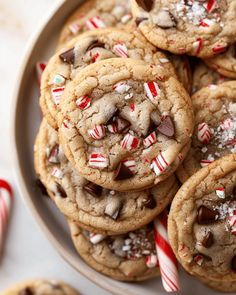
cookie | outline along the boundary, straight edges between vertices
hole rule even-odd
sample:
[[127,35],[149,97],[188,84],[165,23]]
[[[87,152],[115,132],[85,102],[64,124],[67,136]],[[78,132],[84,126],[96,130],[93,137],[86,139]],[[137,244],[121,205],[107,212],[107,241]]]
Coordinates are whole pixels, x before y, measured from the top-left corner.
[[108,0],[110,1],[102,0],[88,0],[78,7],[78,8],[68,19],[62,29],[59,39],[59,48],[63,47],[65,44],[76,36],[84,32],[107,27],[115,27],[113,26],[121,27],[125,26],[131,22],[132,17],[130,9],[130,0]]
[[[90,181],[109,189],[120,191],[141,190],[154,185],[164,180],[174,173],[183,157],[182,150],[189,143],[192,131],[193,121],[191,102],[183,86],[162,67],[150,65],[142,61],[118,58],[98,62],[83,69],[79,73],[67,87],[61,105],[61,121],[59,131],[62,145],[68,159],[73,163],[80,174]],[[133,161],[134,166],[131,170],[128,166],[127,161]]]
[[209,66],[215,70],[220,73],[220,74],[233,79],[236,79],[236,45],[234,42],[227,50],[227,51],[212,58],[208,59],[205,60],[205,63]]
[[74,289],[68,285],[63,282],[59,282],[54,280],[34,280],[26,282],[20,283],[19,283],[13,286],[7,290],[2,292],[1,294],[4,295],[79,295],[79,293]]
[[169,51],[175,54],[186,54],[203,58],[209,58],[226,50],[226,48],[236,40],[236,26],[235,22],[236,10],[236,4],[234,0],[226,0],[222,1],[214,0],[201,0],[197,1],[187,0],[175,0],[169,1],[165,0],[159,1],[155,0],[131,0],[132,12],[138,27],[148,40],[159,48]]
[[221,75],[216,71],[207,66],[205,63],[201,62],[199,62],[197,66],[194,69],[193,74],[193,78],[192,93],[194,93],[202,88],[207,87],[205,86],[216,85],[221,84],[221,83],[229,81],[230,79],[226,77]]
[[74,222],[69,222],[72,239],[76,249],[82,258],[90,266],[100,273],[101,273],[114,279],[124,281],[143,281],[160,275],[155,247],[153,231],[151,227],[146,227],[133,232],[130,232],[124,235],[108,236],[93,233],[80,229]]
[[178,189],[178,184],[174,175],[169,178],[165,181],[145,191],[125,193],[104,189],[80,176],[66,158],[59,143],[57,131],[50,127],[44,118],[35,145],[35,169],[40,179],[47,189],[50,196],[62,213],[72,220],[76,222],[81,226],[91,230],[91,228],[103,233],[110,234],[121,233],[134,230],[150,222],[170,203]]
[[201,280],[204,284],[210,288],[221,292],[230,293],[235,293],[236,291],[236,281],[229,281],[225,282],[219,281],[215,281],[207,279],[201,279]]
[[203,88],[197,92],[192,97],[192,101],[195,114],[195,126],[191,148],[188,154],[178,169],[177,174],[178,177],[182,183],[202,167],[204,167],[218,158],[229,153],[236,152],[236,81],[228,81],[230,82],[225,82],[219,85],[211,85],[208,87]]
[[171,206],[168,223],[169,239],[173,250],[177,258],[182,265],[190,274],[211,280],[226,281],[236,280],[236,229],[235,225],[236,211],[236,154],[230,154],[218,160],[206,167],[200,170],[184,183],[176,195]]
[[40,104],[42,111],[48,122],[53,128],[57,128],[57,116],[60,109],[60,100],[67,84],[80,70],[88,65],[98,61],[114,57],[128,57],[136,59],[141,59],[149,63],[159,65],[163,65],[163,67],[170,71],[171,75],[175,76],[175,72],[170,62],[163,53],[159,52],[155,47],[148,43],[144,37],[139,32],[133,32],[128,29],[124,31],[121,30],[115,29],[102,29],[86,33],[74,39],[65,47],[60,52],[55,54],[50,60],[42,76]]

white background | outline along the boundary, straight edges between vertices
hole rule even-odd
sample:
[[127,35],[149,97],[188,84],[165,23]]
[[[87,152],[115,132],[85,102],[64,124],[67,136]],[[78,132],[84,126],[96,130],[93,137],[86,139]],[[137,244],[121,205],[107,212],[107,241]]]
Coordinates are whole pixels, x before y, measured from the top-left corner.
[[8,229],[3,252],[0,259],[0,292],[12,284],[18,281],[37,277],[62,279],[70,283],[75,287],[83,294],[107,295],[108,293],[104,291],[83,277],[66,264],[49,243],[44,236],[29,212],[22,202],[21,197],[17,191],[13,176],[14,166],[10,152],[10,147],[13,143],[10,142],[10,123],[12,119],[11,105],[11,101],[14,85],[18,70],[27,41],[37,27],[38,23],[42,21],[44,16],[58,0],[0,0],[0,178],[5,178],[9,180],[15,189],[15,195],[14,206]]

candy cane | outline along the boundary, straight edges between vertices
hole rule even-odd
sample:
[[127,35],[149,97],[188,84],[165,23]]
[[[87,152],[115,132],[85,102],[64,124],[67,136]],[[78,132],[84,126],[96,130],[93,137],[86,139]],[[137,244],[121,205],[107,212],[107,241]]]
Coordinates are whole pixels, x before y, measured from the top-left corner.
[[4,236],[6,229],[9,216],[11,208],[13,198],[13,194],[11,186],[4,180],[2,179],[0,179],[0,249],[2,249],[3,244],[4,240]]
[[168,240],[167,229],[167,216],[166,212],[165,211],[154,220],[154,233],[156,249],[158,258],[161,275],[163,285],[164,289],[168,292],[175,292],[180,290],[179,277],[177,266],[177,261],[175,256],[171,248]]

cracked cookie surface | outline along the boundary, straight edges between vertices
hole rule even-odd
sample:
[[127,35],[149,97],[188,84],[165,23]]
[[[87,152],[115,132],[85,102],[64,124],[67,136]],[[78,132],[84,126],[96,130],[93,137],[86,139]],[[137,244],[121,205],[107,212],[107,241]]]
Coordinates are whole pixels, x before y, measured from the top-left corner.
[[[142,61],[121,58],[102,61],[81,70],[66,89],[61,104],[59,131],[61,142],[67,157],[82,176],[91,181],[106,188],[120,191],[141,190],[163,181],[175,171],[185,155],[184,149],[189,144],[193,126],[193,118],[191,104],[189,97],[181,84],[160,66],[149,65]],[[130,168],[130,160],[134,165]]]
[[236,37],[236,26],[235,22],[236,8],[236,3],[232,0],[226,0],[220,1],[216,0],[212,1],[170,0],[172,1],[162,0],[132,0],[131,3],[133,16],[139,28],[148,40],[159,48],[169,51],[176,54],[186,54],[196,56],[203,58],[211,57],[226,50],[227,47],[235,41]]
[[97,234],[82,230],[74,222],[69,222],[71,232],[71,236],[76,249],[82,258],[93,268],[99,272],[114,279],[124,281],[143,281],[160,275],[157,258],[152,228],[148,226],[140,229],[139,230],[122,235],[114,236],[108,236]]
[[95,229],[100,232],[108,234],[116,234],[134,230],[150,222],[170,203],[178,189],[178,184],[174,175],[169,178],[165,181],[147,190],[133,193],[117,192],[113,190],[108,190],[88,181],[79,175],[70,163],[65,156],[59,143],[58,134],[53,128],[48,125],[44,118],[37,138],[34,151],[35,155],[35,169],[40,179],[47,189],[50,196],[62,213],[72,220],[76,222],[88,230]]
[[172,203],[168,221],[168,226],[170,242],[177,258],[184,268],[191,274],[203,279],[216,280],[220,282],[232,281],[236,279],[236,230],[235,226],[236,202],[236,154],[230,154],[218,160],[194,174],[181,188],[176,195]]
[[236,85],[236,81],[228,81],[230,82],[225,82],[219,85],[210,85],[207,87],[201,89],[192,96],[192,100],[195,117],[195,125],[191,147],[188,154],[178,169],[177,173],[178,177],[182,183],[202,167],[207,165],[220,157],[230,153],[236,153]]
[[162,65],[166,70],[170,71],[171,75],[175,76],[175,72],[170,61],[166,58],[164,54],[159,51],[149,43],[146,40],[141,34],[136,31],[132,31],[127,28],[125,31],[112,28],[114,29],[101,29],[86,33],[72,40],[60,51],[53,56],[48,63],[42,77],[41,86],[41,91],[40,104],[42,111],[48,122],[52,127],[57,128],[57,117],[60,110],[60,101],[63,95],[64,90],[69,81],[73,80],[73,77],[83,68],[98,61],[116,57],[130,58],[143,60],[151,64]]

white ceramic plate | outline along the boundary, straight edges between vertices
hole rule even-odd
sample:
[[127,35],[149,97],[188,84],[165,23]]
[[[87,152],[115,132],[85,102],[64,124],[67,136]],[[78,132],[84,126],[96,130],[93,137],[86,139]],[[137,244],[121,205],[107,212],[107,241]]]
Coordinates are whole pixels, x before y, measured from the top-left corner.
[[[65,260],[73,266],[77,270],[95,283],[115,294],[124,295],[162,295],[166,294],[162,287],[161,280],[157,278],[143,283],[123,283],[112,280],[98,273],[85,264],[75,251],[64,219],[49,199],[41,196],[34,186],[35,178],[35,174],[33,164],[33,150],[34,140],[40,124],[41,118],[41,114],[38,103],[39,92],[37,83],[35,77],[35,65],[37,61],[47,60],[54,51],[57,35],[61,28],[65,19],[82,0],[75,0],[63,1],[61,0],[41,26],[30,42],[21,67],[15,93],[14,106],[13,137],[15,149],[14,153],[18,186],[25,203],[40,225],[45,234]],[[186,294],[196,295],[203,294],[219,294],[208,289],[188,275],[181,273],[182,288],[181,295]]]

